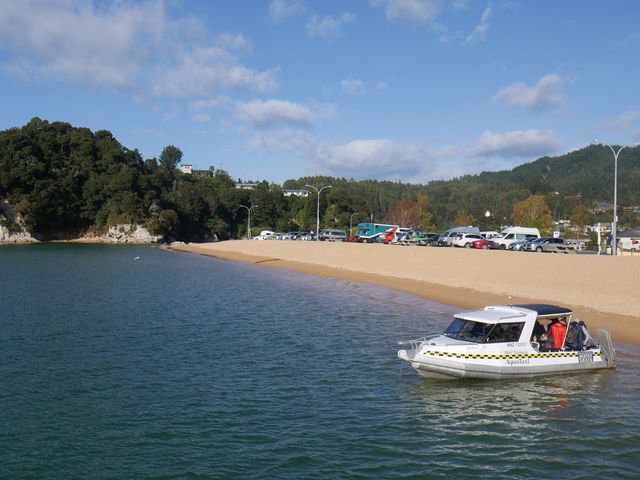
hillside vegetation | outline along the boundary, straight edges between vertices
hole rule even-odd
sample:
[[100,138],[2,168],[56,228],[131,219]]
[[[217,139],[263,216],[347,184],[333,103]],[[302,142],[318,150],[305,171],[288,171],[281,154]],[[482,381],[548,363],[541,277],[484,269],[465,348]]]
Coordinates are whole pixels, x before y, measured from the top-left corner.
[[[0,199],[20,214],[28,230],[38,239],[70,238],[120,224],[134,224],[148,227],[152,233],[187,241],[233,238],[246,234],[247,212],[240,205],[259,205],[252,212],[252,226],[282,231],[315,229],[316,207],[315,193],[306,198],[284,195],[282,189],[305,188],[305,184],[334,186],[321,195],[321,227],[348,227],[350,218],[356,223],[371,218],[381,222],[401,200],[419,205],[421,222],[432,228],[444,228],[456,221],[483,222],[487,228],[510,222],[514,204],[534,194],[544,196],[555,218],[568,218],[579,205],[591,207],[598,201],[613,202],[613,157],[608,147],[592,146],[557,157],[545,157],[507,171],[489,172],[421,185],[371,180],[360,181],[329,177],[309,177],[287,180],[282,187],[262,181],[255,190],[237,190],[233,178],[219,170],[214,177],[198,177],[180,173],[176,168],[182,159],[180,148],[168,145],[157,158],[144,159],[138,151],[122,146],[109,131],[74,127],[64,122],[49,122],[34,117],[26,126],[0,131]],[[640,148],[625,150],[620,157],[618,195],[620,206],[640,205]],[[6,204],[0,212],[0,222],[14,229]],[[638,224],[637,215],[629,213],[621,217],[621,223]],[[491,217],[485,218],[484,211],[491,211]]]

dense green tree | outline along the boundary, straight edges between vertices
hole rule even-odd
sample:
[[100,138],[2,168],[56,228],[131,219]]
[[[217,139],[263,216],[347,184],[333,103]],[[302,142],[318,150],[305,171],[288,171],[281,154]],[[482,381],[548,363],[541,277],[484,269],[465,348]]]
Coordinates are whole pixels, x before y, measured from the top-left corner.
[[174,170],[181,161],[183,156],[183,152],[178,148],[172,145],[167,145],[163,150],[159,158],[159,163],[162,168],[169,171]]

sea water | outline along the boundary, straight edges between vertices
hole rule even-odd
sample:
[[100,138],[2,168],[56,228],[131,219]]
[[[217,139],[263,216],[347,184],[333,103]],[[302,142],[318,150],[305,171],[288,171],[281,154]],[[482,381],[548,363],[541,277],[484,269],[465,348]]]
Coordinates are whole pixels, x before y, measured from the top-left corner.
[[67,245],[0,246],[0,479],[212,478],[505,478],[640,478],[640,357],[637,350],[619,345],[617,370],[516,381],[423,380],[396,358],[397,341],[437,332],[447,324],[455,309],[382,288],[144,247]]

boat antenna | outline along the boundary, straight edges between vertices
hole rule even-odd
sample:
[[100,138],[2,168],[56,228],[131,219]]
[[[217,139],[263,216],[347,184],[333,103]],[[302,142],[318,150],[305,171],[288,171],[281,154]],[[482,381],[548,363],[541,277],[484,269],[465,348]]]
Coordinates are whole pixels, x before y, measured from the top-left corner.
[[508,302],[509,307],[510,306],[512,306],[511,299],[512,301],[512,297],[510,294],[508,297],[509,304]]

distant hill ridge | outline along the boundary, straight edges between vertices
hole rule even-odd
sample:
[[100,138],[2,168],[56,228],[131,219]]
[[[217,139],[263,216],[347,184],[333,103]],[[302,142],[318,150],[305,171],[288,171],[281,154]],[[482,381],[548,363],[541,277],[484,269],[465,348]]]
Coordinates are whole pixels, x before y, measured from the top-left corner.
[[[9,232],[18,229],[15,218],[20,218],[26,232],[38,239],[72,238],[89,233],[99,234],[114,226],[125,224],[144,226],[152,234],[186,241],[234,238],[246,235],[246,211],[240,205],[260,205],[252,213],[252,227],[286,231],[315,230],[316,202],[315,194],[305,198],[284,195],[282,189],[303,189],[306,184],[333,185],[321,196],[321,226],[343,228],[372,217],[380,221],[401,200],[422,201],[431,214],[436,228],[447,228],[461,212],[468,214],[467,218],[487,227],[508,223],[514,204],[533,194],[543,194],[555,218],[567,218],[576,205],[594,206],[598,202],[613,202],[613,156],[608,147],[592,145],[557,157],[544,157],[508,171],[488,172],[420,185],[389,181],[369,180],[358,181],[332,177],[318,176],[287,180],[282,186],[257,181],[255,190],[238,190],[231,176],[219,170],[215,176],[199,177],[178,172],[177,168],[183,153],[175,146],[167,146],[158,158],[144,159],[137,150],[123,147],[109,131],[74,127],[67,122],[50,122],[35,117],[26,126],[0,131],[0,202],[11,207],[0,211],[0,224]],[[618,204],[622,207],[640,204],[640,147],[626,149],[620,156],[618,178]],[[640,224],[640,219],[630,218],[629,223]],[[488,210],[491,218],[483,217]]]

